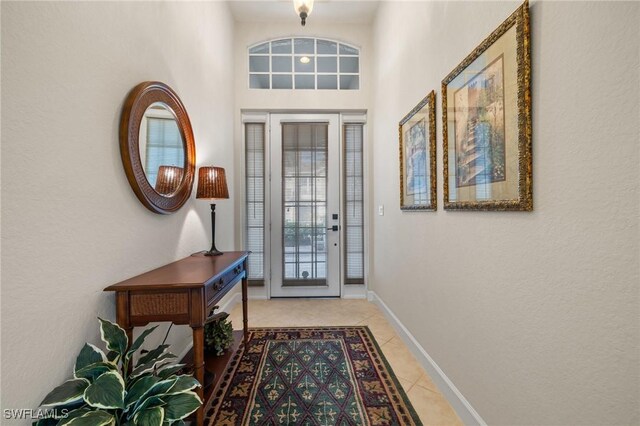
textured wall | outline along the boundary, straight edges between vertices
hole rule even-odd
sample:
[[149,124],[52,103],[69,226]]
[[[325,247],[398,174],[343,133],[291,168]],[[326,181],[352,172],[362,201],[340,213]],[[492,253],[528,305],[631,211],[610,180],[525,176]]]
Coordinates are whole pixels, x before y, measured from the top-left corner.
[[[438,202],[442,207],[441,80],[519,5],[511,2],[400,2],[382,4],[374,29],[373,178],[373,287],[489,424],[638,424],[639,390],[639,169],[640,3],[536,2],[531,5],[533,82],[534,209],[533,213],[462,212],[400,213],[399,205],[397,121],[433,88],[437,92]],[[385,204],[385,216],[377,216],[378,204]]]
[[[114,295],[101,292],[105,286],[209,247],[210,223],[208,203],[191,199],[177,214],[162,216],[151,213],[137,200],[126,179],[120,159],[118,136],[120,108],[130,88],[144,80],[161,80],[177,91],[190,115],[197,145],[197,166],[212,164],[227,167],[233,176],[233,87],[228,82],[233,79],[233,21],[224,3],[94,2],[2,2],[2,365],[2,408],[35,408],[49,390],[70,375],[75,356],[85,341],[98,342],[96,315],[114,319]],[[233,249],[233,202],[219,202],[218,247],[224,250]],[[185,326],[171,332],[178,353],[191,335]],[[156,333],[162,338],[164,326]]]

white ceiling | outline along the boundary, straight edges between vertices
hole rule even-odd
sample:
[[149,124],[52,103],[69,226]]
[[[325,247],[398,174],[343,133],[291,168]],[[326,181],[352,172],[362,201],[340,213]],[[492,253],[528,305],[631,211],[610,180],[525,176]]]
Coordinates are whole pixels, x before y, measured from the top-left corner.
[[[351,0],[315,0],[312,12],[307,21],[307,26],[313,22],[322,23],[342,23],[365,24],[373,22],[378,6],[378,1],[366,0],[355,1]],[[286,22],[297,19],[293,4],[293,0],[233,0],[228,2],[231,11],[236,21],[243,22]]]

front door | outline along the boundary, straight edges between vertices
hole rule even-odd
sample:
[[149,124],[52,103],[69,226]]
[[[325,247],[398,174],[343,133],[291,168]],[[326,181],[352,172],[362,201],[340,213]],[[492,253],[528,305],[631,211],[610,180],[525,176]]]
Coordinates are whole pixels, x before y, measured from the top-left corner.
[[271,140],[270,156],[271,172],[271,297],[340,297],[340,234],[339,229],[340,183],[339,116],[335,114],[272,114],[270,118]]

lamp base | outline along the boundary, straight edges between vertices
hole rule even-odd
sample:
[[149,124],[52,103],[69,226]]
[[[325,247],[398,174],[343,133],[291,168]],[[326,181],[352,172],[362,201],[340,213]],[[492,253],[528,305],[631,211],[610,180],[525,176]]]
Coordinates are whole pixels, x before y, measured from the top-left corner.
[[211,203],[211,207],[212,239],[211,237],[212,244],[210,250],[205,252],[204,253],[205,256],[218,256],[224,254],[216,248],[215,241],[215,204]]

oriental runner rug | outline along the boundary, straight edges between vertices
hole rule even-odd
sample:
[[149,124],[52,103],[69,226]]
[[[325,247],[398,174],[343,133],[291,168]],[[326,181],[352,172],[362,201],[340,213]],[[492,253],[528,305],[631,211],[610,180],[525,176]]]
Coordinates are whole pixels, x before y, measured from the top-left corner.
[[422,424],[368,328],[364,326],[347,327],[279,328],[251,329],[248,344],[242,347],[231,362],[209,406],[205,408],[205,426],[276,425],[321,425],[325,426],[346,425],[418,425]]

